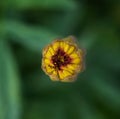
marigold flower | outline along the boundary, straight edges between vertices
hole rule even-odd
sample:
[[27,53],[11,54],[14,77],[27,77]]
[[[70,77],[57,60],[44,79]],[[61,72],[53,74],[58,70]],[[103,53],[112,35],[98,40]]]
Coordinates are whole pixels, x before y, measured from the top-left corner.
[[42,68],[46,74],[50,76],[51,80],[55,81],[70,82],[74,81],[76,78],[76,77],[79,72],[83,71],[84,65],[84,55],[83,50],[79,48],[75,41],[75,38],[73,36],[69,36],[69,37],[63,39],[57,40],[54,41],[43,49]]

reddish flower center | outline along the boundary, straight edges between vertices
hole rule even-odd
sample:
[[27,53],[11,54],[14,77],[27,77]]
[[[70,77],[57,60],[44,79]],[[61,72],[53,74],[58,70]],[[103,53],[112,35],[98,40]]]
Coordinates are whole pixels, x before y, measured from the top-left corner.
[[71,59],[72,60],[69,56],[70,55],[68,55],[64,52],[65,51],[59,48],[56,52],[52,57],[51,59],[53,64],[54,64],[55,68],[58,68],[56,69],[61,70],[61,66],[65,66],[71,63]]

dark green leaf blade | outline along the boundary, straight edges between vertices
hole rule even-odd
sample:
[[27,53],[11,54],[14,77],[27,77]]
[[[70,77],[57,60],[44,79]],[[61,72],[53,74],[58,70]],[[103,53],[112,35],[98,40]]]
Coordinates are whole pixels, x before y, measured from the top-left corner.
[[46,45],[56,38],[57,38],[57,35],[51,32],[50,31],[43,28],[36,28],[27,26],[19,22],[8,22],[6,28],[7,32],[11,35],[9,36],[12,36],[12,40],[14,40],[14,41],[19,43],[33,50],[38,51],[40,52],[45,45]]
[[0,119],[19,119],[20,117],[20,106],[21,108],[20,103],[20,85],[18,73],[16,65],[15,60],[11,52],[11,50],[8,44],[5,40],[1,39],[0,42],[0,85],[1,91],[0,89],[1,93],[2,105],[3,108],[2,111],[0,110],[1,113],[3,110],[2,118]]

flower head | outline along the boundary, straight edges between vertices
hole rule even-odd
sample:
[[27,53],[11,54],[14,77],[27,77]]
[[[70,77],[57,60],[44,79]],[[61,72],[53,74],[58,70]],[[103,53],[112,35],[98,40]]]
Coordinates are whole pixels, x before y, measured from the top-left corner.
[[57,40],[54,41],[43,49],[42,68],[45,72],[46,74],[50,76],[51,80],[55,81],[70,82],[74,81],[76,78],[77,74],[83,70],[84,66],[84,61],[83,54],[84,56],[83,50],[79,48],[75,41],[75,38],[73,36],[69,36],[69,37],[63,39]]

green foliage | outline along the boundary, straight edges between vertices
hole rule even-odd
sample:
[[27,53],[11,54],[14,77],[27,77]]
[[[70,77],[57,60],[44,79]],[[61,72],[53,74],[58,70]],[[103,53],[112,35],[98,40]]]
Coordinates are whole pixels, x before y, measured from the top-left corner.
[[20,109],[20,92],[19,90],[20,86],[18,85],[20,85],[19,81],[20,82],[17,69],[15,63],[15,61],[12,55],[11,50],[8,44],[5,40],[1,39],[0,42],[0,82],[1,94],[0,96],[1,100],[0,104],[1,102],[1,112],[0,110],[1,114],[1,119],[4,118],[2,119],[6,118],[11,119],[18,118]]
[[[0,119],[119,119],[120,117],[120,52],[120,36],[119,32],[120,26],[120,4],[119,0],[112,1],[106,0],[85,0],[59,0],[61,1],[53,0],[10,0],[6,1],[2,0],[0,3]],[[42,71],[41,67],[42,49],[56,38],[63,38],[69,35],[74,35],[76,36],[81,47],[86,50],[86,70],[78,76],[77,81],[73,83],[52,82],[46,74]]]
[[[56,35],[50,31],[43,28],[38,28],[26,26],[23,24],[19,22],[7,22],[6,25],[6,29],[8,33],[9,33],[12,38],[12,40],[21,44],[24,45],[30,49],[35,50],[39,52],[42,50],[45,45],[49,43],[58,36]],[[44,41],[44,42],[41,41],[45,40]]]
[[43,0],[45,1],[41,0],[20,0],[22,1],[18,0],[8,0],[8,3],[6,3],[10,8],[11,6],[16,9],[18,10],[21,9],[19,10],[28,9],[34,8],[34,10],[37,6],[37,8],[48,9],[74,9],[75,7],[75,2],[74,2],[71,0],[59,0],[61,1],[53,0]]

